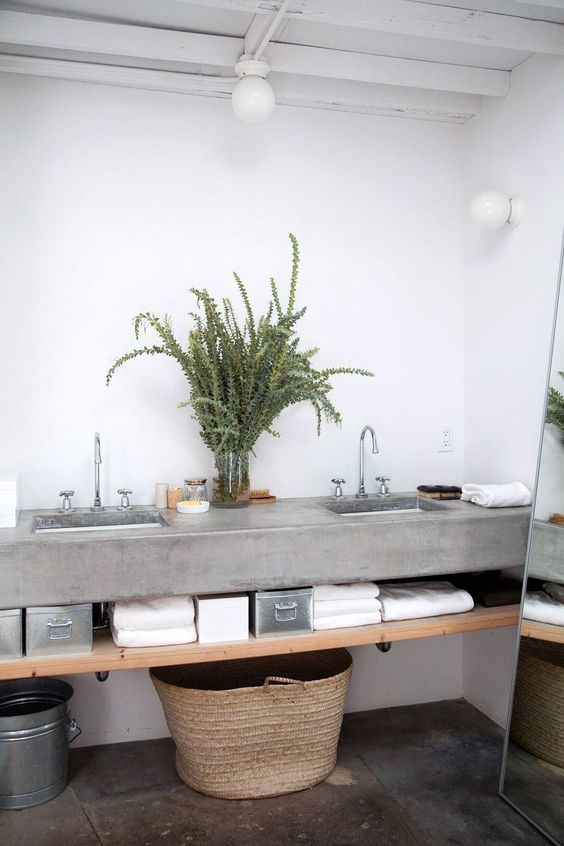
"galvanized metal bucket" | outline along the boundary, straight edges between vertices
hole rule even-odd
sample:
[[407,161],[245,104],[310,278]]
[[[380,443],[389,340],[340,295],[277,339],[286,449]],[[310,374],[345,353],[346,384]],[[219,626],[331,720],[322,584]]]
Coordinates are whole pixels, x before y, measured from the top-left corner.
[[69,730],[79,737],[80,731],[68,713],[68,700],[73,696],[73,687],[62,680],[47,678],[36,678],[0,682],[0,809],[19,809],[36,805],[54,798],[65,788],[68,780],[68,758]]

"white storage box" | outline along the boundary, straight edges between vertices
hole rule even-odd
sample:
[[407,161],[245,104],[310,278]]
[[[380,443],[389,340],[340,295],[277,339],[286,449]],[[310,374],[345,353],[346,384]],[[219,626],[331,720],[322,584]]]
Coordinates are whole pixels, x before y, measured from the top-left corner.
[[14,472],[8,473],[0,473],[0,528],[12,528],[16,527],[19,515],[19,483],[18,474]]
[[245,640],[249,638],[249,609],[248,596],[244,594],[221,594],[206,596],[195,596],[196,621],[198,634],[198,642],[203,643],[212,643]]

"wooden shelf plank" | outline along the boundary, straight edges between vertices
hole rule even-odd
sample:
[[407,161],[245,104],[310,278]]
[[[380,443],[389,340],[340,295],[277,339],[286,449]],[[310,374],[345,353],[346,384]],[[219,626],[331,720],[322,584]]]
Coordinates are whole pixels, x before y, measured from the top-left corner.
[[529,637],[559,643],[564,643],[564,626],[560,626],[526,619],[523,618],[520,633],[522,637]]
[[321,631],[296,636],[258,639],[251,637],[246,641],[215,644],[190,644],[174,646],[123,648],[116,647],[108,632],[95,635],[93,652],[19,659],[0,662],[0,679],[29,678],[29,677],[131,669],[189,663],[196,663],[355,646],[446,635],[515,625],[518,621],[519,605],[492,608],[477,607],[471,612],[352,628]]

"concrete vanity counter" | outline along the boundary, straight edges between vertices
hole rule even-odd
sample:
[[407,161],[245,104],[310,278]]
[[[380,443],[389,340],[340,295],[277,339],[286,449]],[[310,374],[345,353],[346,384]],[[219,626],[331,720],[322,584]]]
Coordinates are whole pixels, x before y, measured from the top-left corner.
[[285,499],[272,506],[254,506],[244,509],[212,509],[204,515],[181,515],[169,510],[161,512],[169,526],[46,535],[32,532],[35,515],[58,512],[28,511],[22,513],[16,529],[0,529],[0,608],[98,601],[139,596],[238,591],[348,581],[401,578],[519,566],[525,563],[530,508],[485,509],[460,501],[434,503],[431,511],[340,517],[323,506],[331,499]]
[[528,569],[528,575],[539,579],[560,582],[564,582],[564,527],[547,521],[534,519],[534,530],[532,534],[531,551]]

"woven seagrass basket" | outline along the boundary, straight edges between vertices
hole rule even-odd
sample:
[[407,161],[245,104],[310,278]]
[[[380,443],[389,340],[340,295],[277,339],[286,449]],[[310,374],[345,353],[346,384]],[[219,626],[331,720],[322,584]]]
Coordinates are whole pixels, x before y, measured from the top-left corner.
[[538,757],[557,766],[564,767],[564,644],[526,638],[521,638],[510,735],[515,742]]
[[260,798],[294,792],[313,786],[326,778],[335,767],[338,742],[348,688],[352,671],[352,658],[345,648],[324,651],[150,669],[151,677],[161,701],[168,726],[176,746],[176,769],[181,779],[192,788],[211,796],[229,799]]

